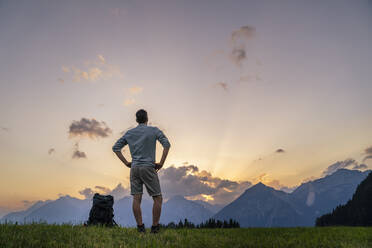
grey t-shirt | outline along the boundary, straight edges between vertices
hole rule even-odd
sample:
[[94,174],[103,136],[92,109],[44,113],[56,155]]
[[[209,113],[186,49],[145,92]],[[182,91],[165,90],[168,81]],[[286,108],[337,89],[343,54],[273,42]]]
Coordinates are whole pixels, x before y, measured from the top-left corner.
[[126,145],[128,144],[132,158],[132,167],[139,166],[155,166],[156,139],[158,140],[164,148],[169,148],[170,146],[169,140],[167,138],[159,128],[151,126],[147,126],[146,124],[140,124],[134,128],[129,130],[116,142],[112,148],[113,152],[120,151]]

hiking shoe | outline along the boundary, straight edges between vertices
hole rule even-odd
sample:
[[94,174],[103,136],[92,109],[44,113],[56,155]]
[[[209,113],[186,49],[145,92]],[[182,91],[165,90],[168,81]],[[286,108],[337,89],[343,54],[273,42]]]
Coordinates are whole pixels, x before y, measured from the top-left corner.
[[146,231],[144,224],[140,225],[137,225],[137,231],[141,233],[145,233]]
[[153,234],[159,233],[160,229],[159,223],[157,226],[152,226],[151,229],[151,233],[155,233]]

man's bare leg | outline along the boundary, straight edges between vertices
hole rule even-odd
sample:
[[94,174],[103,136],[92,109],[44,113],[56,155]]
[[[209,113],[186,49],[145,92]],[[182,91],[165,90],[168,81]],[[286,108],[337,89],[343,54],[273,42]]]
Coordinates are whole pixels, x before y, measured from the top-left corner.
[[143,224],[142,220],[141,205],[142,194],[137,194],[133,195],[133,206],[132,204],[133,213],[134,215],[138,226],[141,226]]
[[161,213],[162,201],[162,196],[160,195],[156,196],[153,196],[154,203],[153,204],[153,224],[151,225],[156,226],[160,223],[159,222]]

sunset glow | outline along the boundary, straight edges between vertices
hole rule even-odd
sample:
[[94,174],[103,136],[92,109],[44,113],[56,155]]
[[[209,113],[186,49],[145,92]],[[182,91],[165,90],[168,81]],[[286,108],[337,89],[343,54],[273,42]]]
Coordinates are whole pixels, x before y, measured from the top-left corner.
[[[260,182],[278,189],[290,189],[306,180],[317,178],[325,174],[328,167],[338,162],[346,168],[372,169],[372,81],[371,77],[372,39],[372,1],[170,1],[141,1],[92,1],[89,5],[82,1],[0,1],[0,78],[0,216],[14,209],[23,209],[38,200],[54,199],[66,194],[84,199],[83,190],[87,188],[109,192],[119,185],[124,194],[129,194],[129,170],[116,157],[111,148],[115,141],[128,129],[136,126],[135,112],[142,107],[148,111],[150,124],[159,127],[168,137],[172,146],[161,176],[170,195],[178,194],[176,189],[191,188],[184,196],[216,203],[226,203],[234,199],[251,185]],[[161,149],[158,143],[157,156],[159,161]],[[124,147],[124,154],[129,157],[128,147]],[[180,169],[164,170],[172,166]]]

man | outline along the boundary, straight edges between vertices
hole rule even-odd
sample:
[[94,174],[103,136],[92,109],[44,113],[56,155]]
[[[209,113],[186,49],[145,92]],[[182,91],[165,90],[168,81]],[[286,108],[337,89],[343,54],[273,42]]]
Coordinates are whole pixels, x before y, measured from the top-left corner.
[[[159,233],[159,221],[161,212],[162,200],[162,196],[157,172],[161,169],[164,164],[170,148],[170,144],[167,138],[159,128],[150,126],[147,126],[148,120],[147,112],[141,109],[136,112],[136,120],[138,124],[135,128],[129,130],[115,143],[112,149],[118,157],[130,170],[130,179],[131,195],[133,195],[133,211],[137,224],[137,228],[139,232],[145,232],[145,227],[142,221],[141,207],[140,207],[143,191],[143,184],[145,184],[147,191],[154,200],[152,214],[153,212],[153,223],[151,229],[151,233]],[[163,151],[161,159],[159,163],[155,163],[155,159],[156,139],[160,142],[163,147]],[[128,143],[132,159],[132,162],[128,162],[121,152],[122,148]]]

